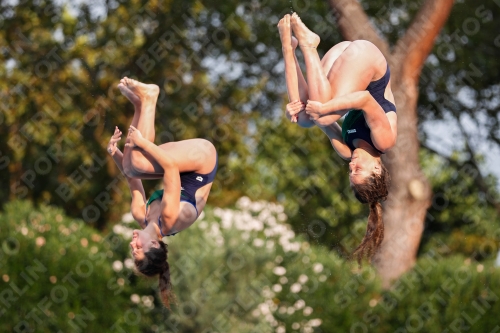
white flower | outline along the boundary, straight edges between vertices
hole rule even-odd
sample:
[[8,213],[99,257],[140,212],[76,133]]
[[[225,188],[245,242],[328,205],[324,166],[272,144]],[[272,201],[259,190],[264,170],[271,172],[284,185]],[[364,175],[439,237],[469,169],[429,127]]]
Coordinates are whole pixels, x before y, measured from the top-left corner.
[[302,288],[302,285],[298,283],[295,283],[291,285],[290,290],[290,291],[294,293],[298,293]]
[[322,324],[322,320],[320,319],[313,319],[309,321],[308,324],[313,327],[317,327],[321,325]]
[[133,260],[130,258],[128,258],[124,260],[124,264],[127,269],[132,269],[134,266],[135,265]]
[[284,275],[286,273],[286,269],[284,267],[280,266],[276,266],[273,270],[273,273],[279,276]]
[[264,244],[264,240],[257,238],[255,240],[254,238],[253,245],[256,247],[262,247]]
[[268,314],[266,315],[265,316],[265,320],[269,322],[269,323],[274,322],[275,319],[274,318],[272,314]]
[[250,205],[250,210],[254,212],[258,212],[262,210],[263,209],[265,205],[264,202],[260,201],[261,202],[252,202]]
[[242,210],[245,210],[249,208],[251,203],[251,200],[247,197],[242,197],[237,201],[236,206],[236,207]]
[[133,222],[134,220],[133,216],[132,216],[131,212],[129,212],[125,214],[122,217],[122,222],[127,224]]
[[313,270],[315,273],[319,273],[323,271],[323,265],[320,263],[315,263],[313,266]]
[[132,302],[138,304],[140,302],[140,298],[138,294],[132,294],[130,298]]
[[285,327],[283,326],[278,326],[275,331],[277,333],[285,333],[286,331]]
[[302,309],[305,305],[305,301],[301,299],[299,300],[297,300],[294,305],[294,307],[298,310]]
[[117,260],[113,262],[112,267],[115,272],[118,272],[122,270],[123,268],[123,263],[120,261]]
[[298,282],[302,284],[305,284],[308,280],[308,276],[304,275],[306,274],[301,274],[298,279]]
[[149,308],[153,308],[154,307],[153,300],[154,302],[154,297],[150,296],[142,296],[141,299],[144,305],[145,306]]
[[275,286],[274,284],[272,288],[273,290],[273,291],[277,293],[282,291],[282,286],[279,284],[275,284]]
[[275,295],[275,293],[268,288],[270,287],[264,287],[262,291],[262,295],[266,298],[270,299],[274,297]]
[[305,316],[309,316],[311,313],[312,315],[313,309],[310,307],[308,306],[304,308],[303,313]]
[[266,315],[270,314],[270,310],[268,304],[264,303],[260,303],[262,304],[259,304],[258,308],[261,314]]

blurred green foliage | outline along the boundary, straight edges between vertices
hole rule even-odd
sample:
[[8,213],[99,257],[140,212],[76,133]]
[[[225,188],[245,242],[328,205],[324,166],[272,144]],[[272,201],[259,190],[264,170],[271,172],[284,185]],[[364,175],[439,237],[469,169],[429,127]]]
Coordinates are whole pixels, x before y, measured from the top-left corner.
[[5,332],[56,332],[61,331],[84,332],[274,332],[334,332],[364,331],[375,332],[441,332],[465,327],[474,332],[493,332],[498,326],[497,314],[500,309],[500,269],[490,260],[481,263],[459,255],[444,257],[450,249],[444,242],[422,253],[414,269],[403,276],[388,290],[382,290],[376,272],[369,266],[360,269],[324,248],[313,246],[289,229],[281,206],[264,202],[253,202],[243,197],[237,204],[237,209],[207,208],[206,212],[189,230],[167,238],[173,286],[177,301],[170,311],[162,308],[156,293],[157,280],[141,278],[132,271],[128,244],[131,232],[129,216],[105,236],[86,226],[80,221],[68,217],[59,209],[42,205],[38,210],[25,200],[9,203],[0,218],[1,251],[0,256],[0,331]]

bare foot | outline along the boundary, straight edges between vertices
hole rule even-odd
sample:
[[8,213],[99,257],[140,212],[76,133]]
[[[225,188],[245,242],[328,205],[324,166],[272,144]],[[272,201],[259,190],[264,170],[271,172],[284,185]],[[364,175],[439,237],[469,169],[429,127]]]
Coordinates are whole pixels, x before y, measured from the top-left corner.
[[293,13],[291,19],[291,25],[293,29],[294,34],[298,40],[299,46],[304,47],[310,47],[314,48],[318,46],[320,42],[320,37],[316,34],[307,28],[307,27],[301,20],[299,16],[295,13]]
[[123,95],[135,106],[141,107],[141,102],[140,98],[131,91],[121,80],[119,85],[118,83],[118,87],[122,94]]
[[[139,99],[139,102],[142,102],[146,100],[155,100],[155,104],[158,97],[159,91],[159,87],[154,84],[145,84],[135,80],[125,77],[120,81],[120,83],[118,87],[126,97],[130,100],[129,96],[123,93],[129,91]],[[120,87],[122,84],[126,89],[122,90]]]
[[286,14],[279,22],[277,26],[279,31],[282,47],[292,46],[292,39],[290,21],[290,15]]

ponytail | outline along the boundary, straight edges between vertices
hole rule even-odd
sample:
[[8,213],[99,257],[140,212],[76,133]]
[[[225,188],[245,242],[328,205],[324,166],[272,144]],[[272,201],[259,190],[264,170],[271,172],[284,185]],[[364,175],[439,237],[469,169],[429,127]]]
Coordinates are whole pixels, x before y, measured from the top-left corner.
[[351,256],[352,258],[356,258],[359,264],[362,260],[365,257],[370,260],[371,260],[376,251],[378,250],[382,241],[384,237],[384,225],[382,221],[382,205],[378,202],[371,202],[370,205],[370,212],[368,218],[366,233],[361,243],[354,251]]
[[135,260],[135,265],[139,273],[149,277],[159,275],[159,291],[161,300],[165,307],[170,308],[171,300],[175,300],[175,297],[172,291],[172,286],[170,280],[170,269],[167,260],[168,255],[167,246],[163,241],[159,241],[160,248],[152,247],[149,251],[144,253],[145,256],[143,260]]
[[167,261],[165,261],[164,269],[163,270],[159,275],[159,291],[161,300],[164,306],[170,309],[170,304],[173,299],[174,301],[174,295],[172,291],[172,288],[170,280],[170,270],[169,265]]
[[381,173],[378,175],[373,173],[367,180],[367,181],[361,184],[350,184],[353,190],[356,198],[362,203],[368,203],[370,208],[366,232],[366,233],[361,243],[353,252],[350,259],[356,258],[359,264],[361,264],[362,259],[366,258],[371,261],[378,249],[379,249],[384,237],[384,226],[382,218],[382,206],[380,202],[386,200],[390,183],[390,177],[388,171],[381,162]]

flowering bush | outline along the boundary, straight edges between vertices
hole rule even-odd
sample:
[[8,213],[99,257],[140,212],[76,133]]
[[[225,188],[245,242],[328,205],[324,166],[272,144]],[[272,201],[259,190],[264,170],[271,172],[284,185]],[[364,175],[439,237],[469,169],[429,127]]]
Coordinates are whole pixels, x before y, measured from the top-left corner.
[[4,214],[0,215],[0,234],[2,241],[0,251],[0,332],[56,332],[60,331],[117,332],[302,332],[453,332],[464,326],[475,332],[499,332],[496,315],[500,309],[500,273],[491,262],[475,262],[471,259],[455,256],[444,258],[445,245],[424,252],[414,269],[405,275],[388,290],[381,290],[375,271],[368,265],[360,269],[322,247],[312,246],[292,231],[280,205],[241,198],[234,209],[207,208],[194,225],[175,236],[163,239],[168,243],[173,289],[178,299],[170,312],[162,307],[157,294],[157,280],[136,276],[128,245],[135,223],[129,214],[104,235],[78,221],[65,217],[60,210],[43,206],[36,210],[27,202],[9,202]]

